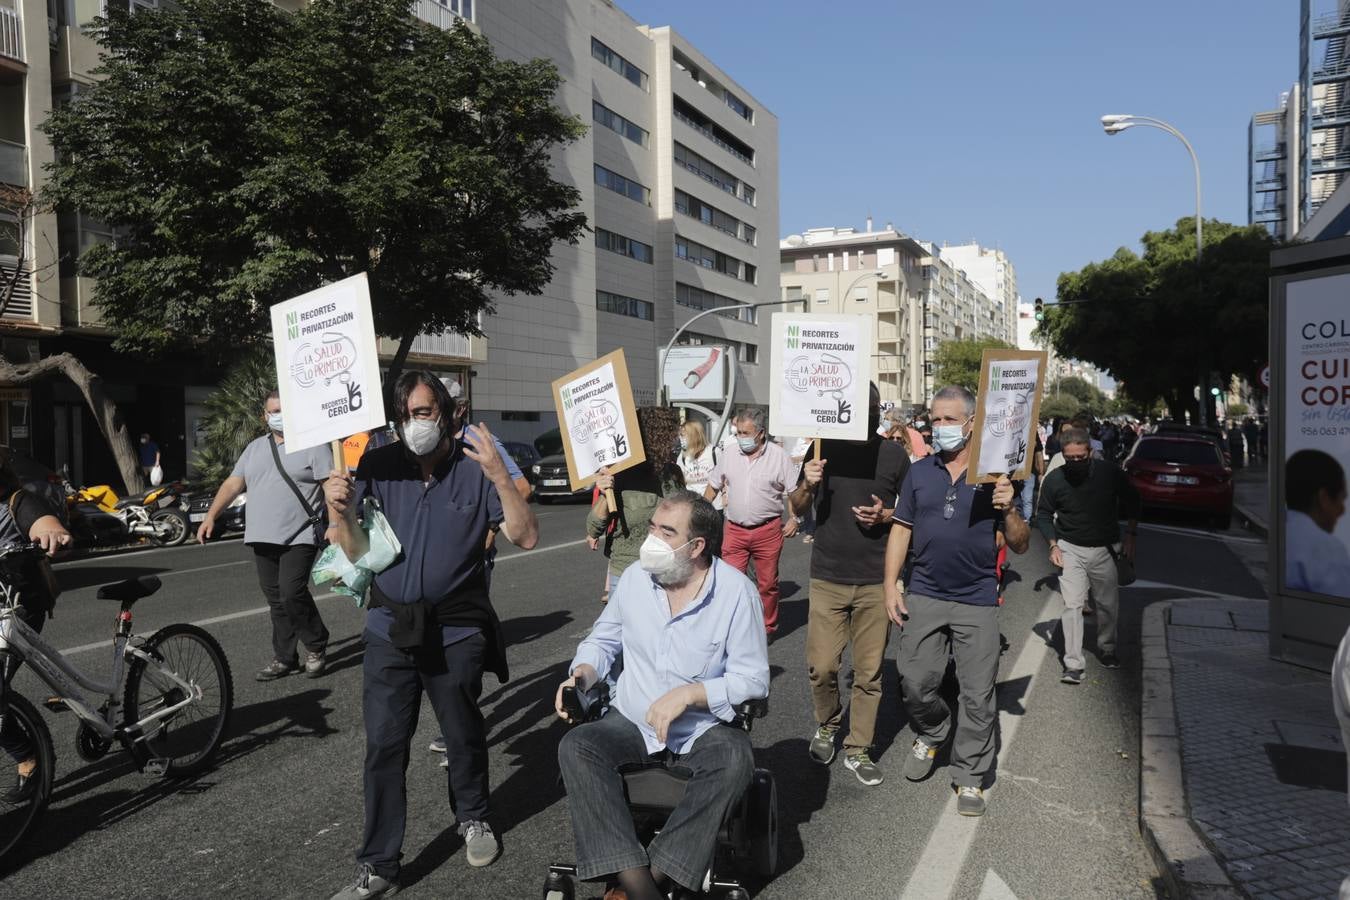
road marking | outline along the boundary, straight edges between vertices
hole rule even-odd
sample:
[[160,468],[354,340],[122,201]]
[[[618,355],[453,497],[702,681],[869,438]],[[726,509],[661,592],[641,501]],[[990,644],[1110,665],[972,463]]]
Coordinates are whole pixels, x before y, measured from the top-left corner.
[[986,874],[978,900],[1018,900],[1015,894],[1002,878],[994,870],[988,869]]
[[1142,529],[1200,539],[1214,540],[1224,542],[1230,542],[1256,544],[1263,544],[1267,542],[1262,539],[1216,532],[1200,531],[1169,526],[1146,523],[1141,523],[1137,526]]
[[[262,606],[195,621],[190,624],[202,627],[254,616],[270,612],[270,606]],[[578,540],[498,557],[497,565],[519,558],[585,543],[585,539]],[[111,638],[59,651],[62,656],[69,656],[99,649],[111,648]],[[179,572],[166,572],[165,575],[179,574],[241,564],[248,561],[241,561]],[[329,592],[314,596],[315,601],[342,596],[334,592]]]
[[[81,565],[121,560],[150,553],[170,553],[194,549],[200,549],[194,538],[183,544],[175,547],[148,547],[141,549],[126,551],[104,551],[78,559],[60,562],[55,564],[56,568],[76,567]],[[232,542],[243,537],[232,535],[227,537],[223,537],[212,543]]]
[[1139,579],[1122,589],[1137,588],[1177,590],[1209,596],[1233,596],[1229,594],[1223,594],[1193,587],[1191,586],[1142,579]]
[[[966,858],[973,843],[981,818],[960,816],[956,811],[957,801],[954,792],[944,806],[906,885],[900,896],[901,900],[939,900],[952,896]],[[1027,678],[1027,686],[1022,699],[1023,714],[1018,717],[1002,711],[999,715],[1000,741],[1000,758],[1006,759],[1020,723],[1029,713],[1029,700],[1042,664],[1050,649],[1048,644],[1029,629],[1024,644],[1012,668],[1003,681],[1011,684]],[[1051,592],[1037,618],[1037,623],[1058,618],[1062,602],[1058,592]],[[1007,895],[990,895],[1003,900],[1012,896],[1010,891]],[[986,798],[991,798],[993,789],[985,791]]]

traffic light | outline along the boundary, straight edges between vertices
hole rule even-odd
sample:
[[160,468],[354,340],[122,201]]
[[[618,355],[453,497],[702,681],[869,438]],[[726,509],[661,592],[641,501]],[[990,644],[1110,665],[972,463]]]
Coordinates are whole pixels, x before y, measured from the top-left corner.
[[1036,297],[1034,303],[1034,317],[1037,322],[1043,321],[1045,316],[1044,309],[1044,302],[1042,298]]

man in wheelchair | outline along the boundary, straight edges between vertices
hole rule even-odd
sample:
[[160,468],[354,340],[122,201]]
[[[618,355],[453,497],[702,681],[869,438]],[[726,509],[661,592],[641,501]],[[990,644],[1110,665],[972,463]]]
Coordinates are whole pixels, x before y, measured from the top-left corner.
[[[609,714],[568,731],[559,747],[559,761],[569,800],[577,854],[577,876],[584,880],[614,878],[629,900],[664,900],[673,884],[697,893],[711,864],[722,819],[749,786],[754,768],[749,736],[743,729],[718,726],[733,722],[738,704],[767,697],[770,678],[762,610],[755,583],[712,554],[721,530],[720,516],[709,502],[686,490],[663,501],[654,513],[639,561],[624,572],[591,633],[580,645],[555,700],[559,717],[571,720],[564,703],[564,688],[584,689],[609,676],[618,656],[623,660]],[[622,768],[659,762],[684,769],[689,775],[682,798],[658,834],[644,849],[626,801]]]

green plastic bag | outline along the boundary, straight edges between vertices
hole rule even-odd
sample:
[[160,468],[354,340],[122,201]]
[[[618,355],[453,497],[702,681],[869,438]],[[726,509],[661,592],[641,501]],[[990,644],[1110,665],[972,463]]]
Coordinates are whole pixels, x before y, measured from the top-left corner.
[[334,592],[352,597],[359,608],[365,606],[367,593],[375,575],[387,569],[398,557],[402,548],[391,526],[380,510],[378,501],[368,496],[363,502],[361,522],[368,539],[368,551],[354,563],[350,561],[337,543],[331,543],[322,551],[312,568],[311,577],[316,586],[334,581],[339,582],[333,586]]

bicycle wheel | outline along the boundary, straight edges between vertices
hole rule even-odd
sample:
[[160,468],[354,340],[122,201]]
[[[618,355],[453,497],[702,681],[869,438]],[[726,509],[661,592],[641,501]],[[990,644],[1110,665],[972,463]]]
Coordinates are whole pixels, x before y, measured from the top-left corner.
[[193,775],[208,768],[224,737],[232,708],[232,681],[228,662],[218,642],[205,630],[189,624],[174,624],[159,630],[145,643],[144,650],[157,664],[136,657],[129,668],[125,687],[123,727],[130,732],[139,720],[183,701],[186,691],[165,673],[170,672],[192,685],[196,701],[144,728],[146,738],[132,742],[130,750],[140,767],[152,759],[166,760],[165,775]]
[[[31,830],[48,803],[54,779],[55,756],[50,732],[34,706],[23,697],[11,690],[6,692],[7,709],[3,716],[3,728],[0,732],[0,804],[0,874],[4,873],[15,849]],[[31,776],[22,783],[17,779],[17,757],[36,760],[37,766]]]

